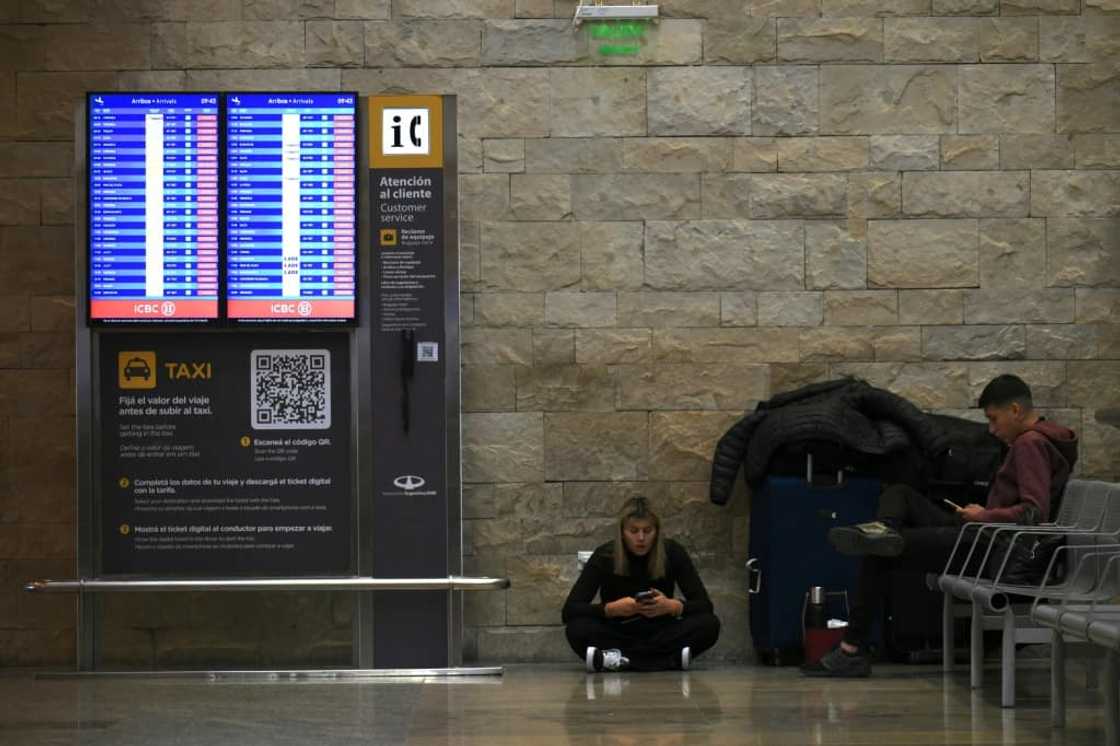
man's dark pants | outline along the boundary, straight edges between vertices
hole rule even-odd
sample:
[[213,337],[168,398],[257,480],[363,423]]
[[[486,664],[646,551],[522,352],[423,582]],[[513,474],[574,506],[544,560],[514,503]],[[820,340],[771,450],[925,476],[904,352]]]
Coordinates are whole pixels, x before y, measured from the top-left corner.
[[857,584],[854,592],[848,629],[845,635],[845,642],[860,647],[867,644],[873,620],[880,614],[887,590],[889,575],[893,570],[899,569],[921,573],[928,572],[939,573],[943,571],[961,530],[962,521],[953,510],[942,507],[911,487],[902,484],[889,486],[880,496],[878,518],[896,528],[906,541],[901,555],[894,557],[866,556],[862,558]]

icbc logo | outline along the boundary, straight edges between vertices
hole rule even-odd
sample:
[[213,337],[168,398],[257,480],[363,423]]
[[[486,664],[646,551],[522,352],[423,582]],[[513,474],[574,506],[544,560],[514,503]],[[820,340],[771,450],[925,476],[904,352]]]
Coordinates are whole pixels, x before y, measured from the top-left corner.
[[165,301],[161,306],[161,312],[165,317],[169,317],[174,316],[176,308],[175,303],[170,301]]
[[274,303],[269,306],[271,314],[290,316],[297,314],[306,317],[311,315],[313,311],[313,303],[308,301],[302,301],[298,303]]

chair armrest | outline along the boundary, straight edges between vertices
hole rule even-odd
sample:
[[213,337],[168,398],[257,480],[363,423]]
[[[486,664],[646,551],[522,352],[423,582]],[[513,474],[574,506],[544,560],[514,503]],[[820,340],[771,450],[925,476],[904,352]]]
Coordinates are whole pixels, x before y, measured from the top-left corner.
[[1051,528],[1066,528],[1056,523],[1047,522],[1036,524],[1021,524],[1014,522],[970,522],[963,525],[970,526],[977,526],[982,530],[986,528],[1020,528],[1024,530],[1045,530]]
[[1043,592],[1051,581],[1059,561],[1059,556],[1064,552],[1076,549],[1093,549],[1082,556],[1070,577],[1076,577],[1080,575],[1087,560],[1101,556],[1108,556],[1110,563],[1120,558],[1120,544],[1106,544],[1102,545],[1080,545],[1076,546],[1064,545],[1057,548],[1051,558],[1039,589],[1039,593],[1032,604],[1032,611],[1040,602],[1044,598],[1054,601],[1066,602],[1071,594],[1069,590],[1060,590],[1055,593],[1047,594]]
[[975,529],[975,535],[968,547],[967,554],[956,576],[963,577],[983,532],[986,527],[1007,525],[1011,526],[1016,524],[993,524],[974,522],[968,522],[963,524],[941,574],[950,576],[950,570],[959,551],[964,552],[963,544],[966,540],[966,533],[971,529]]
[[[968,529],[971,524],[963,524],[941,574],[946,575],[950,575],[950,569],[953,565],[953,561]],[[961,566],[960,575],[963,575],[964,569],[967,565],[967,557],[966,562]],[[975,544],[976,538],[974,538],[973,543],[970,547]],[[971,548],[968,556],[971,557]],[[977,532],[977,539],[980,533]]]
[[[970,522],[962,525],[962,531],[950,555],[943,573],[948,575],[966,530],[970,528],[975,529],[975,535],[967,555],[959,570],[958,577],[965,577],[965,571],[969,566],[977,548],[980,544],[986,530],[991,529],[992,537],[988,545],[989,554],[995,534],[1002,530],[1015,530],[1025,533],[1048,533],[1054,530],[1065,531],[1066,527],[1051,523],[1028,525],[1006,522]],[[977,568],[974,580],[978,579],[987,561],[987,553],[982,562]],[[1077,531],[1082,529],[1068,529]]]
[[1096,591],[1093,595],[1090,606],[1090,620],[1095,614],[1098,602],[1112,600],[1116,593],[1116,589],[1106,590],[1102,588],[1104,581],[1120,559],[1120,548],[1114,552],[1101,552],[1093,554],[1105,554],[1110,556],[1099,576],[1098,581],[1094,589]]
[[[992,524],[977,522],[963,524],[965,528],[972,526],[976,526],[976,534],[968,553],[960,569],[959,577],[964,578],[982,538],[986,528],[992,528],[993,532],[997,531],[1002,528],[1011,528],[1017,524],[998,523]],[[973,580],[979,580],[987,561],[991,547],[994,542],[994,533],[993,538],[989,540],[987,549],[981,561],[977,567]]]
[[1111,534],[1102,534],[1091,529],[1083,529],[1053,526],[1047,527],[1038,526],[1013,528],[1004,526],[994,529],[983,558],[977,569],[977,579],[985,566],[986,566],[999,534],[1013,531],[1011,540],[1008,544],[999,568],[993,579],[993,584],[998,584],[1002,577],[1015,542],[1023,535],[1046,535],[1057,536],[1090,535],[1115,536]]

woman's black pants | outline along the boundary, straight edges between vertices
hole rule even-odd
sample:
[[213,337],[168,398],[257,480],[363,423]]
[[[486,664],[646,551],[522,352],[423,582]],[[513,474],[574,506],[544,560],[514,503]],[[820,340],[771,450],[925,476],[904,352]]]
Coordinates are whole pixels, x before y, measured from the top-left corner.
[[693,659],[714,645],[718,638],[720,627],[719,619],[713,613],[702,613],[678,618],[665,617],[649,619],[637,617],[627,621],[582,617],[571,619],[566,626],[566,634],[571,647],[581,659],[585,657],[587,647],[606,649],[618,648],[629,660],[632,670],[645,671],[675,669],[680,667],[680,650],[688,646]]

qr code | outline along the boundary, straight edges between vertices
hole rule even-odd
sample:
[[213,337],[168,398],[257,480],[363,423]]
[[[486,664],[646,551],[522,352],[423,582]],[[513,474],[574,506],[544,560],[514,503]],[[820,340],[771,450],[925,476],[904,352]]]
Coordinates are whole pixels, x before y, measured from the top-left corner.
[[325,349],[297,350],[266,350],[251,351],[251,386],[252,390],[251,419],[253,429],[328,429],[331,424],[330,351]]
[[438,362],[439,356],[438,351],[440,346],[435,342],[417,342],[417,362]]

